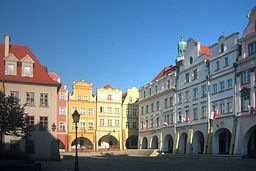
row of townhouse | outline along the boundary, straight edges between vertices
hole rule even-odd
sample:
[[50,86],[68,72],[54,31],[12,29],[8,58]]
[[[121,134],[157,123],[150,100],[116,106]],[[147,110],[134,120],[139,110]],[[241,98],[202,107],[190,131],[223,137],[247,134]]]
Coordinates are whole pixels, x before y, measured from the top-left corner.
[[97,150],[107,150],[112,149],[117,150],[122,149],[137,148],[138,135],[138,131],[137,127],[138,123],[138,106],[136,103],[138,99],[138,91],[135,87],[128,89],[126,93],[122,94],[122,90],[114,89],[109,85],[97,89],[97,93],[93,96],[92,89],[92,84],[82,81],[73,83],[73,92],[69,94],[66,85],[61,84],[60,77],[54,72],[48,73],[46,67],[41,65],[37,59],[27,46],[15,45],[10,45],[10,37],[6,35],[4,44],[0,44],[0,90],[6,94],[17,97],[22,105],[25,105],[25,112],[28,113],[28,124],[34,126],[32,136],[28,137],[23,137],[3,136],[5,150],[11,152],[24,152],[29,154],[31,158],[52,159],[59,159],[59,148],[68,151],[74,150],[76,141],[75,138],[75,125],[72,121],[72,114],[76,109],[81,115],[78,125],[78,146],[80,151]]
[[[178,57],[176,61],[176,66],[165,67],[150,83],[140,88],[139,93],[139,132],[138,147],[141,149],[151,148],[166,152],[177,153],[191,153],[198,154],[202,153],[225,154],[250,154],[256,152],[256,116],[253,108],[255,108],[255,80],[256,74],[255,70],[256,62],[256,6],[248,15],[249,23],[244,31],[241,39],[238,38],[239,33],[234,33],[228,36],[221,36],[216,43],[209,47],[201,45],[202,44],[191,37],[186,43],[182,38],[178,45]],[[214,114],[219,114],[215,119]]]

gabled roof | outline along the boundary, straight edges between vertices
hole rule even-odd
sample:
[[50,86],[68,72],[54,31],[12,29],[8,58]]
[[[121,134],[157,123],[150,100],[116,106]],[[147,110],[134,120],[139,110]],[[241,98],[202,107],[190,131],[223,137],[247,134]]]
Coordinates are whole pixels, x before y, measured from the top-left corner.
[[110,88],[113,89],[108,83],[104,88],[106,89]]
[[211,59],[210,58],[209,53],[210,55],[210,50],[208,46],[200,45],[201,54],[207,54],[207,60]]
[[175,66],[171,65],[172,66],[166,67],[150,82],[153,82],[161,78],[166,75],[172,71],[176,70],[175,69]]
[[33,73],[33,77],[22,77],[21,75],[22,71],[21,70],[22,68],[19,61],[19,65],[17,65],[17,75],[13,76],[14,75],[5,75],[5,46],[4,44],[0,44],[0,80],[17,81],[31,83],[48,84],[52,84],[58,86],[62,85],[56,81],[52,80],[48,74],[47,69],[46,67],[41,65],[40,63],[34,55],[27,46],[15,45],[10,45],[10,55],[11,53],[20,61],[27,55],[35,62],[34,64]]

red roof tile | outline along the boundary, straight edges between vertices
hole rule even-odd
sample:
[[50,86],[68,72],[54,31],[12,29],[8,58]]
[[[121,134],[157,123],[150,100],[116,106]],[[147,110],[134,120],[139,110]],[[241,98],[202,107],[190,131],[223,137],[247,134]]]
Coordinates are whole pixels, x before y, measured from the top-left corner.
[[207,54],[207,60],[211,59],[210,58],[209,53],[210,55],[210,51],[208,46],[206,46],[200,45],[201,53],[202,54]]
[[161,78],[170,72],[174,70],[175,70],[175,66],[171,65],[170,67],[165,67],[154,79],[150,82],[153,82]]
[[21,67],[22,66],[18,65],[17,70],[17,76],[5,75],[5,61],[4,63],[5,57],[5,46],[4,44],[0,44],[0,78],[1,80],[16,81],[32,83],[51,84],[58,86],[62,85],[56,81],[52,80],[48,74],[47,69],[46,67],[41,65],[40,63],[34,55],[27,46],[15,45],[10,45],[10,53],[14,54],[14,55],[19,61],[25,57],[27,55],[29,55],[34,62],[33,77],[22,77],[21,74]]
[[106,89],[110,88],[113,89],[108,83],[104,88]]

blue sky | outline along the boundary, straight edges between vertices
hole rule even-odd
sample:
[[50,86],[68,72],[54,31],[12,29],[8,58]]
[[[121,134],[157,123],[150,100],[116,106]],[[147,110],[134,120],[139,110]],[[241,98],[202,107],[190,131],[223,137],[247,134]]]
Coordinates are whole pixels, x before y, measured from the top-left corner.
[[255,5],[253,0],[145,0],[42,0],[27,0],[23,1],[17,0],[1,0],[0,11],[0,43],[4,42],[4,34],[9,34],[11,37],[11,44],[26,45],[30,48],[41,64],[47,66],[49,72],[56,72],[61,78],[61,82],[67,85],[69,90],[72,91],[72,81],[77,81],[84,80],[93,84],[94,92],[96,88],[109,84],[114,88],[122,89],[123,91],[134,86],[138,88],[150,82],[165,66],[174,65],[177,54],[177,44],[180,39],[180,36],[183,32],[185,41],[192,37],[201,42],[201,44],[209,46],[215,43],[222,34],[229,35],[235,32],[239,32],[241,38],[241,34],[247,25],[248,21],[246,17],[249,12]]

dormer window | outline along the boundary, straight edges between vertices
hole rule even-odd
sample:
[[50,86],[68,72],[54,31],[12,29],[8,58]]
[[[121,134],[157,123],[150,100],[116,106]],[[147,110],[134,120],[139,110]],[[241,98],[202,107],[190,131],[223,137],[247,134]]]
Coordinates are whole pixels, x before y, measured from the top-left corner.
[[7,73],[9,73],[6,75],[15,75],[14,72],[14,65],[10,64],[9,66],[8,64],[8,69]]
[[31,68],[29,66],[25,66],[27,67],[24,67],[24,76],[30,77],[28,76],[30,76]]
[[31,58],[30,56],[26,55],[22,60],[21,58],[22,68],[22,77],[33,77],[33,68],[34,62]]
[[224,50],[225,46],[224,48],[224,43],[222,43],[220,49],[220,53],[224,52],[225,48]]
[[9,56],[5,57],[5,75],[17,75],[17,65],[18,59],[11,53]]

